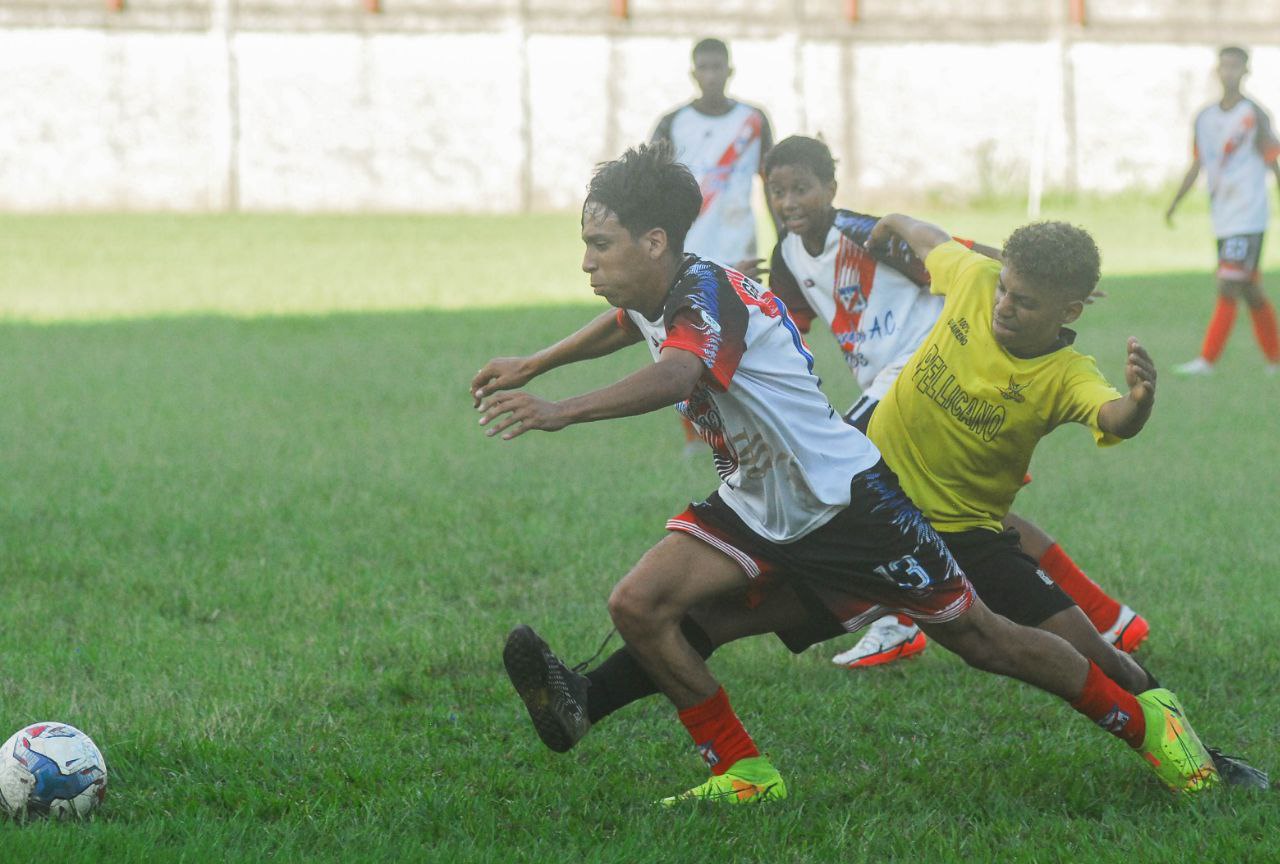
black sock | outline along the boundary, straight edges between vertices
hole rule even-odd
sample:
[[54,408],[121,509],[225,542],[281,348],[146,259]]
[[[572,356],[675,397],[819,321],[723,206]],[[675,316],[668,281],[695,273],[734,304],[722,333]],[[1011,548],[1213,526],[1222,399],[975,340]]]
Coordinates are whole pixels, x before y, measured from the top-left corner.
[[[587,706],[588,717],[593,724],[626,705],[659,692],[648,674],[624,646],[585,675],[589,683]],[[696,622],[686,616],[681,622],[681,631],[694,649],[704,660],[715,650],[710,638]]]

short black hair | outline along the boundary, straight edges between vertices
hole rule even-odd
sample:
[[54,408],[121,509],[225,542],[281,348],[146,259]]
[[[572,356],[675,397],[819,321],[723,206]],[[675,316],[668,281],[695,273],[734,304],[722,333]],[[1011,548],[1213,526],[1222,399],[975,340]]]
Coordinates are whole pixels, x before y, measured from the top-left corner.
[[723,41],[717,38],[704,38],[696,43],[693,48],[691,54],[691,59],[700,53],[718,53],[727,60],[729,59],[729,50],[727,44]]
[[835,161],[828,146],[819,139],[803,136],[791,136],[779,142],[769,150],[765,162],[765,177],[777,167],[792,165],[807,167],[823,183],[835,180]]
[[584,208],[591,203],[600,204],[616,215],[620,223],[635,238],[655,227],[662,228],[666,233],[669,247],[678,255],[682,252],[685,237],[701,209],[703,199],[699,185],[687,167],[675,161],[672,147],[667,141],[661,141],[628,149],[619,159],[598,165],[589,185]]
[[1228,56],[1234,56],[1241,60],[1247,66],[1249,59],[1248,51],[1242,47],[1234,45],[1229,45],[1220,48],[1218,53],[1220,58]]
[[1005,242],[1002,253],[1003,261],[1021,277],[1037,287],[1049,289],[1071,301],[1083,301],[1093,292],[1100,278],[1100,255],[1096,244],[1088,232],[1081,228],[1059,221],[1044,221],[1025,225],[1015,230]]

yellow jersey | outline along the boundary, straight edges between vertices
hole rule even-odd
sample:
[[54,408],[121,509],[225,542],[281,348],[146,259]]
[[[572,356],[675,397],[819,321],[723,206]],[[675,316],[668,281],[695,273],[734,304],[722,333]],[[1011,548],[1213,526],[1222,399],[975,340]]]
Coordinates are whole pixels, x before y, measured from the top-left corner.
[[1089,425],[1100,447],[1121,441],[1098,427],[1099,407],[1122,396],[1102,376],[1094,360],[1070,347],[1075,332],[1063,328],[1064,346],[1044,355],[1024,360],[1005,351],[992,334],[995,294],[1001,263],[951,241],[934,248],[925,261],[932,278],[932,290],[946,298],[938,320],[872,415],[868,434],[913,501],[940,532],[955,532],[978,528],[998,529],[1024,479],[1036,443],[1058,425],[1073,422]]

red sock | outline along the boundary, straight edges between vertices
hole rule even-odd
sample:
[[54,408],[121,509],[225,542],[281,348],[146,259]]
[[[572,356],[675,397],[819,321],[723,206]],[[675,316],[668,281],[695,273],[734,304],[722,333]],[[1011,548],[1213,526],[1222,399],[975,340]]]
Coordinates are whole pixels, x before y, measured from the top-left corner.
[[1058,544],[1054,542],[1039,560],[1039,565],[1052,580],[1075,601],[1099,632],[1105,632],[1118,620],[1122,605],[1111,597],[1083,572]]
[[691,735],[700,754],[714,775],[720,775],[740,759],[758,756],[759,751],[732,709],[722,686],[713,696],[695,706],[679,711],[679,718]]
[[1235,300],[1220,296],[1205,335],[1201,351],[1202,358],[1211,363],[1216,362],[1223,350],[1230,334],[1235,318],[1237,309]]
[[1070,706],[1088,717],[1105,730],[1125,741],[1132,748],[1139,749],[1145,736],[1145,717],[1135,697],[1108,677],[1096,664],[1090,661],[1089,669],[1082,693]]
[[1263,305],[1250,310],[1256,340],[1261,347],[1267,360],[1272,363],[1280,363],[1280,338],[1277,333],[1277,323],[1274,309],[1270,303],[1264,301]]

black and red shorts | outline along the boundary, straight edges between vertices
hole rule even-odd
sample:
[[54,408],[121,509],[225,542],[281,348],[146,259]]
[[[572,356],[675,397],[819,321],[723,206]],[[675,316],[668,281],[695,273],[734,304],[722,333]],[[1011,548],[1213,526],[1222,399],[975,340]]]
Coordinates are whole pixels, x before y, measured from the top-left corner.
[[851,503],[824,525],[796,541],[783,544],[770,542],[753,531],[715,494],[668,521],[667,528],[694,536],[733,558],[753,581],[753,596],[766,598],[771,587],[785,585],[794,590],[814,615],[813,627],[779,635],[792,651],[845,632],[853,632],[885,614],[902,613],[920,621],[941,623],[957,618],[973,605],[974,590],[934,529],[902,491],[893,472],[882,462],[852,478]]
[[1220,281],[1256,283],[1260,281],[1259,265],[1264,237],[1262,233],[1229,236],[1217,239],[1218,262],[1217,277]]

